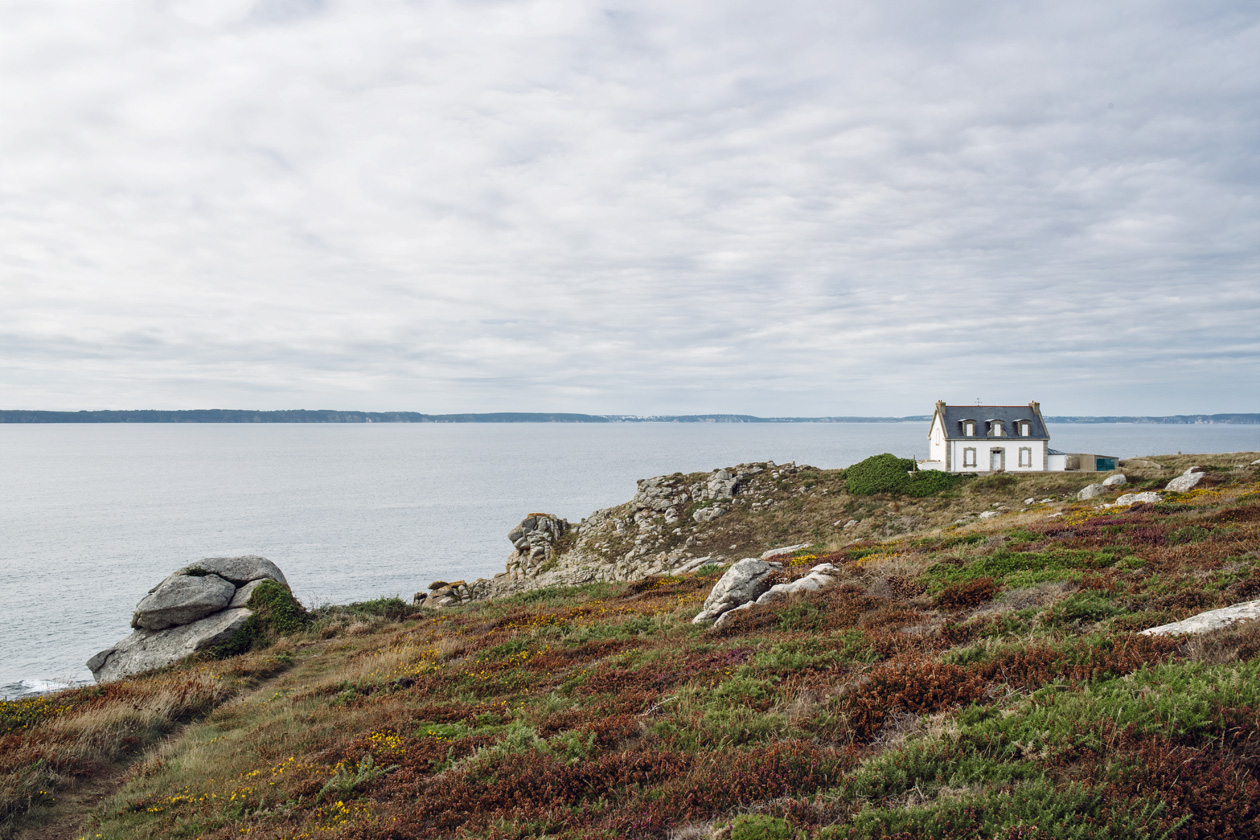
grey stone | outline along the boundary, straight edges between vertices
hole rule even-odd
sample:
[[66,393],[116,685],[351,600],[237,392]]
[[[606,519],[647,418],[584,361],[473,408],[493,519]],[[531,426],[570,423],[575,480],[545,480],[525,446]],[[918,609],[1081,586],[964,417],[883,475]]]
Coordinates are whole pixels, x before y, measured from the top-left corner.
[[1260,618],[1260,600],[1253,600],[1228,607],[1204,612],[1178,622],[1162,625],[1142,631],[1143,635],[1199,634],[1225,627],[1244,620],[1252,620]]
[[679,575],[692,572],[709,562],[711,558],[708,555],[703,557],[695,558],[675,567],[669,571],[669,575]]
[[239,586],[256,580],[272,579],[287,587],[288,583],[284,575],[276,565],[265,558],[253,555],[235,557],[207,558],[192,564],[181,571],[185,573],[190,570],[198,570],[214,574]]
[[725,508],[716,506],[697,509],[694,513],[692,517],[695,522],[700,523],[704,523],[712,521],[725,513]]
[[722,613],[715,621],[713,627],[719,629],[725,625],[732,617],[742,611],[750,609],[756,604],[753,600]]
[[1086,486],[1079,491],[1075,497],[1079,500],[1089,500],[1102,495],[1107,491],[1102,483],[1097,483]]
[[838,579],[839,569],[830,563],[823,563],[813,567],[808,575],[791,582],[771,586],[768,590],[756,599],[755,603],[760,606],[789,597],[794,594],[818,591],[834,585]]
[[761,554],[759,559],[765,561],[779,556],[791,554],[797,551],[808,547],[808,543],[770,549]]
[[535,575],[539,568],[555,557],[557,541],[573,527],[564,519],[548,514],[534,514],[527,517],[518,525],[509,532],[508,536],[515,549],[508,559],[508,566],[516,564],[524,575]]
[[732,565],[717,582],[706,600],[703,609],[692,621],[696,624],[712,622],[725,612],[756,599],[770,587],[769,576],[781,568],[781,564],[746,557]]
[[1162,496],[1158,492],[1150,491],[1140,493],[1124,494],[1118,497],[1115,502],[1104,506],[1107,507],[1113,507],[1131,505],[1139,503],[1149,503],[1153,504],[1162,500]]
[[1200,467],[1192,466],[1179,476],[1173,479],[1166,485],[1165,490],[1169,492],[1182,493],[1187,492],[1195,487],[1202,479],[1205,474]]
[[1108,488],[1123,485],[1127,483],[1127,479],[1125,475],[1121,474],[1114,474],[1105,479],[1102,483],[1102,486]]
[[996,518],[1000,516],[1000,512],[990,510],[981,512],[978,517],[981,520],[988,520]]
[[228,609],[241,608],[246,606],[253,593],[263,582],[263,580],[255,580],[237,588],[228,605]]
[[169,577],[156,587],[138,603],[131,622],[133,628],[151,630],[161,630],[166,628],[189,624],[227,607],[236,591],[234,584],[214,574],[195,576],[178,573]]
[[231,609],[176,628],[157,631],[139,629],[112,647],[93,656],[87,664],[97,682],[106,682],[172,664],[200,650],[226,641],[239,630],[253,613],[247,609]]

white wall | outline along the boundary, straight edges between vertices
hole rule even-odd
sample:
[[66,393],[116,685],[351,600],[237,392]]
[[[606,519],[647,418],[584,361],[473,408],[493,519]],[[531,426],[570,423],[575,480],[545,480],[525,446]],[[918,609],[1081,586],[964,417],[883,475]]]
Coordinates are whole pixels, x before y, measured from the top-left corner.
[[[946,442],[941,420],[939,415],[935,415],[929,433],[929,460],[944,463],[946,456]],[[942,465],[941,469],[945,469]]]
[[[1022,472],[1043,471],[1051,468],[1047,465],[1047,441],[1005,437],[998,439],[991,439],[983,436],[970,439],[959,439],[950,441],[951,451],[952,470],[956,472],[988,472],[991,468],[991,451],[996,449],[1005,451],[1004,470],[1008,472]],[[1030,466],[1019,466],[1019,448],[1028,448],[1032,449]],[[972,466],[964,466],[964,451],[968,448],[974,448],[976,452],[976,464]]]

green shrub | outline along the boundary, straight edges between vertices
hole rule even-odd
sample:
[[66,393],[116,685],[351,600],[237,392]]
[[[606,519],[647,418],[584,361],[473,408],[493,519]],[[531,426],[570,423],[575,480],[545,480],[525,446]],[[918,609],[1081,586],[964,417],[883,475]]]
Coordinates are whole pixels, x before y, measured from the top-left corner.
[[846,469],[845,476],[849,493],[857,495],[872,495],[878,493],[902,494],[914,497],[924,497],[952,488],[961,480],[961,476],[935,470],[917,471],[914,459],[899,458],[889,453],[884,453],[866,459]]
[[256,587],[247,604],[249,608],[255,611],[255,615],[264,626],[278,635],[288,635],[306,628],[310,622],[310,615],[288,588],[273,580],[264,580]]
[[363,602],[357,602],[349,605],[350,610],[355,616],[372,617],[378,617],[393,621],[399,621],[414,615],[415,609],[397,596],[393,597],[383,597]]
[[872,495],[878,493],[904,493],[910,485],[910,471],[914,470],[915,465],[912,459],[899,458],[888,452],[878,455],[872,456],[847,468],[845,474],[849,492],[856,495]]
[[783,819],[762,815],[743,815],[736,818],[732,824],[731,840],[791,840],[797,835]]
[[254,590],[246,606],[254,612],[233,636],[221,644],[209,649],[209,654],[215,658],[226,658],[268,646],[279,636],[290,635],[304,630],[311,622],[311,616],[286,586],[272,580],[263,580]]
[[1124,609],[1099,592],[1090,590],[1072,594],[1059,603],[1047,614],[1046,623],[1052,626],[1063,626],[1102,620],[1124,612]]

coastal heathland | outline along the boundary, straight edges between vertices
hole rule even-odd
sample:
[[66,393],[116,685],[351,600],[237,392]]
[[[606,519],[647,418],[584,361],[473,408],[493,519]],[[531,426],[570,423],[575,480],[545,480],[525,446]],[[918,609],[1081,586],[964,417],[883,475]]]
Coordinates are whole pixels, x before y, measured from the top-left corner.
[[[692,551],[725,554],[686,573],[529,588],[508,596],[424,610],[396,598],[313,610],[303,625],[238,655],[201,655],[155,673],[0,706],[0,836],[40,838],[612,838],[1161,838],[1260,837],[1260,620],[1193,636],[1144,635],[1139,631],[1260,595],[1260,453],[1146,458],[1129,467],[1124,493],[1159,490],[1194,463],[1207,472],[1192,490],[1149,503],[1116,504],[1116,493],[1078,501],[1076,493],[1097,476],[992,476],[962,480],[921,497],[902,491],[854,494],[843,471],[767,469],[758,474],[775,503],[729,501],[710,523],[694,516],[708,501],[687,503],[688,530],[658,532]],[[778,582],[794,581],[825,562],[837,570],[838,585],[741,611],[718,628],[691,623],[733,554],[805,543],[779,559]]]

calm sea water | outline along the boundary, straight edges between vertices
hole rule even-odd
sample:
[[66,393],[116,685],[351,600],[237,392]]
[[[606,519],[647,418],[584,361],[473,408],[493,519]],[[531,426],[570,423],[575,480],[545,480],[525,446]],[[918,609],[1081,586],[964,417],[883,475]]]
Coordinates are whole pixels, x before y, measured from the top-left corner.
[[[927,424],[728,424],[0,425],[0,695],[8,697],[90,678],[83,661],[127,633],[132,608],[148,589],[173,570],[200,557],[261,553],[282,567],[297,596],[309,606],[413,593],[435,579],[488,577],[502,570],[510,548],[505,534],[530,511],[549,511],[573,520],[631,498],[638,478],[767,460],[835,468],[883,451],[924,458]],[[1053,444],[1058,449],[1119,455],[1260,450],[1260,426],[1202,426],[1067,425],[1051,428]]]

